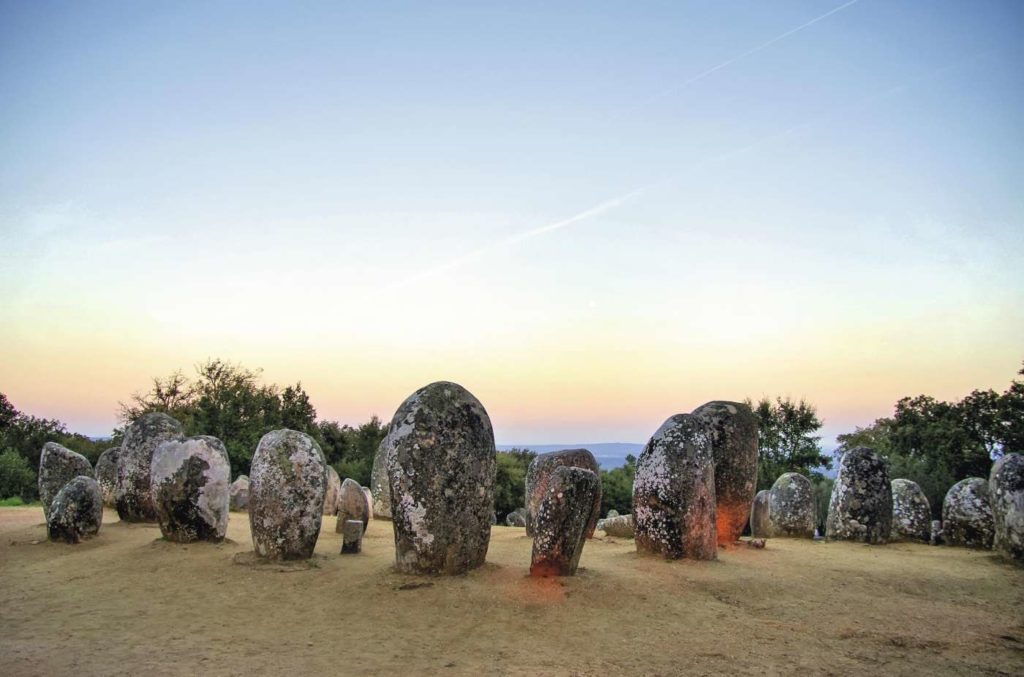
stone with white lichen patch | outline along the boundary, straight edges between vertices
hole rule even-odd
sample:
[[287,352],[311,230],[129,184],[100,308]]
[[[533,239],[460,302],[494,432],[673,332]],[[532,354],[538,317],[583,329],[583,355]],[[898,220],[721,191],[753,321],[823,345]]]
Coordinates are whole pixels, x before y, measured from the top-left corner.
[[762,490],[757,493],[752,503],[750,514],[750,527],[752,537],[759,538],[765,538],[769,536],[770,532],[770,490]]
[[543,495],[537,503],[532,516],[534,535],[530,572],[531,576],[569,576],[575,574],[578,564],[594,514],[595,496],[599,506],[601,489],[600,480],[597,473],[585,468],[564,465],[554,467],[546,478]]
[[64,485],[52,502],[47,526],[49,539],[74,544],[97,534],[102,524],[103,508],[102,492],[98,483],[93,477],[84,475],[73,478]]
[[931,539],[931,508],[927,497],[917,483],[907,479],[893,479],[891,485],[893,508],[893,519],[890,539],[894,541],[904,540],[928,543]]
[[284,429],[268,433],[260,440],[251,463],[249,509],[249,516],[254,548],[258,556],[273,560],[307,559],[312,556],[320,530],[327,485],[327,465],[320,447],[309,435],[296,431]]
[[[586,449],[567,449],[538,455],[531,462],[528,468],[525,481],[526,504],[524,512],[525,525],[509,525],[513,526],[526,526],[527,535],[533,536],[533,517],[539,508],[541,502],[547,494],[547,486],[555,469],[562,466],[583,468],[596,474],[600,483],[598,464],[592,453]],[[600,489],[594,500],[594,504],[587,526],[587,538],[592,537],[600,514],[601,494]]]
[[846,452],[842,457],[830,500],[826,526],[826,537],[830,540],[849,540],[875,544],[887,543],[890,534],[892,521],[892,495],[887,461],[869,448],[861,447]]
[[104,505],[111,508],[115,507],[115,502],[117,479],[117,466],[120,447],[113,447],[104,451],[98,459],[95,468],[95,476],[100,486],[103,497]]
[[93,468],[85,457],[55,442],[48,442],[44,444],[40,458],[38,477],[38,488],[45,519],[49,521],[51,504],[58,494],[68,482],[79,476],[93,477]]
[[458,574],[484,564],[489,543],[494,497],[496,454],[492,425],[484,407],[471,393],[453,382],[436,382],[416,391],[396,411],[385,439],[387,472],[391,491],[391,512],[394,525],[397,569],[405,573]]
[[982,478],[973,477],[962,480],[951,487],[944,498],[942,511],[943,523],[943,541],[948,545],[985,549],[992,548],[994,533],[994,522],[989,493],[989,482]]
[[371,506],[373,514],[379,518],[386,519],[391,519],[391,493],[388,476],[386,461],[389,439],[387,433],[379,445],[374,460],[371,476],[370,490],[372,499]]
[[362,524],[363,533],[367,529],[371,516],[370,504],[361,486],[354,479],[347,478],[340,484],[337,512],[336,533],[343,533],[345,522],[355,520]]
[[166,414],[155,412],[143,415],[127,427],[118,458],[118,476],[115,494],[115,504],[120,520],[138,522],[156,521],[156,513],[152,495],[151,478],[151,466],[153,453],[163,441],[184,439],[181,423]]
[[719,543],[730,544],[739,539],[748,521],[751,504],[756,492],[758,465],[758,423],[749,406],[740,402],[712,401],[694,410],[693,415],[701,419],[708,426],[714,459],[717,535]]
[[338,513],[342,481],[336,470],[328,464],[327,468],[328,478],[327,491],[325,497],[323,512],[324,516],[332,516]]
[[990,499],[994,521],[994,530],[993,549],[1004,557],[1019,563],[1024,563],[1024,456],[1017,454],[1006,454],[993,465],[990,474]]
[[810,480],[802,474],[792,472],[781,475],[775,482],[769,492],[768,525],[768,537],[778,537],[814,538],[815,529],[815,514],[813,490]]
[[174,542],[187,543],[199,540],[217,542],[224,540],[228,523],[230,499],[230,461],[225,447],[218,438],[207,436],[199,436],[180,440],[171,440],[160,443],[153,455],[151,469],[151,482],[154,505],[163,537]]
[[714,455],[708,427],[702,419],[688,414],[678,414],[666,420],[649,441],[638,458],[633,490],[635,541],[638,552],[661,555],[669,559],[688,558],[708,560],[717,558],[717,540]]

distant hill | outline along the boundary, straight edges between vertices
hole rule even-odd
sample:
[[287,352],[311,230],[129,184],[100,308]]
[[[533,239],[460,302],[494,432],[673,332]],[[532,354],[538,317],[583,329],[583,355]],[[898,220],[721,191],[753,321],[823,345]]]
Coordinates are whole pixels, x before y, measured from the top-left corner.
[[623,466],[627,455],[630,454],[638,456],[644,445],[640,443],[580,443],[576,444],[523,444],[505,445],[501,444],[495,445],[499,451],[506,451],[515,448],[527,449],[539,453],[544,453],[566,449],[585,448],[593,453],[601,468],[608,470]]

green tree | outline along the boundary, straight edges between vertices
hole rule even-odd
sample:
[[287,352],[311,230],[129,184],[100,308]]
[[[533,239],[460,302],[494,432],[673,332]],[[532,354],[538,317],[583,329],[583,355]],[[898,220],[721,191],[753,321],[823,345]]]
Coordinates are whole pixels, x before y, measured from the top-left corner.
[[507,514],[518,508],[525,506],[525,482],[526,474],[530,464],[537,454],[527,449],[514,448],[510,450],[497,452],[497,459],[495,486],[495,511],[499,524],[503,524]]
[[600,471],[602,483],[602,499],[601,512],[602,516],[607,515],[608,511],[614,509],[622,515],[632,513],[632,501],[633,485],[636,469],[637,458],[631,454],[626,456],[626,461],[623,466],[608,471],[604,470]]
[[770,488],[776,479],[785,472],[796,472],[810,476],[813,470],[818,467],[831,468],[833,459],[824,454],[820,446],[820,436],[814,434],[822,427],[814,406],[802,400],[795,402],[789,398],[776,397],[775,401],[763,397],[755,406],[748,399],[746,403],[752,408],[758,422],[759,438],[758,490]]
[[13,449],[5,449],[0,455],[0,499],[4,498],[19,497],[25,501],[30,501],[37,495],[36,474],[25,458]]

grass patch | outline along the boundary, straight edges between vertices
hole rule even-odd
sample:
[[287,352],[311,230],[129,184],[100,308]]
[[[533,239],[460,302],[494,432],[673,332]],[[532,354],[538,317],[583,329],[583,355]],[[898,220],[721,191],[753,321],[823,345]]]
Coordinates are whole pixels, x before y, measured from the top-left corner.
[[17,496],[1,499],[0,500],[0,507],[15,507],[41,505],[38,501],[29,502],[27,503],[21,498]]

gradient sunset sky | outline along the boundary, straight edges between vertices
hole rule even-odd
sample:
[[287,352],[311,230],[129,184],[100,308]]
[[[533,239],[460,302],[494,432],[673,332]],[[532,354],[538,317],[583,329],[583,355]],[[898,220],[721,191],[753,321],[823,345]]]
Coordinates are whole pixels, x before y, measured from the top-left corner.
[[356,424],[375,413],[386,419],[413,390],[436,379],[458,381],[481,399],[492,417],[498,443],[644,442],[665,418],[712,400],[787,395],[812,401],[825,421],[825,440],[886,414],[904,394],[956,398],[981,387],[1006,388],[1024,356],[1024,2],[752,1],[737,2],[517,4],[485,8],[474,3],[0,2],[0,388],[21,411],[62,420],[79,433],[106,435],[117,422],[118,401],[148,387],[151,379],[217,356],[264,370],[266,381],[303,382],[321,417]]

